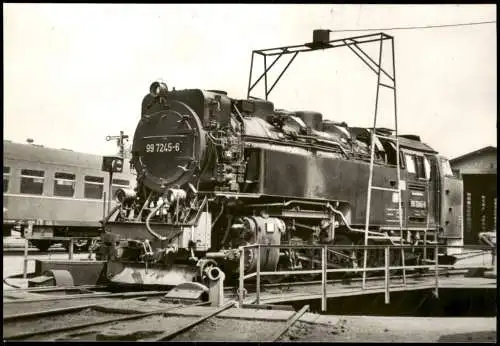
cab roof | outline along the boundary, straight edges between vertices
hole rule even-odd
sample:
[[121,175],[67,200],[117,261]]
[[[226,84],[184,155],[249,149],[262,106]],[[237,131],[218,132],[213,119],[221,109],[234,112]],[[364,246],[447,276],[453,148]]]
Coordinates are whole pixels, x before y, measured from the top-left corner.
[[[427,144],[416,139],[419,136],[409,135],[398,135],[399,143],[399,147],[429,153],[436,153],[438,152]],[[357,127],[350,127],[349,130],[355,138],[370,138],[372,129],[371,128]],[[389,133],[390,131],[385,129],[381,129],[377,128],[377,134],[382,135],[391,139],[394,141],[396,140],[395,136]]]

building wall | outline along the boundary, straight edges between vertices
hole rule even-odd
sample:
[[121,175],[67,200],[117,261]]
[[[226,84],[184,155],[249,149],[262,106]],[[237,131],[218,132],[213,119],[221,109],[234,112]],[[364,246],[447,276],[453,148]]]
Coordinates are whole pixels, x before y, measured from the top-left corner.
[[451,165],[453,170],[458,172],[463,175],[464,174],[497,174],[497,156],[496,152],[487,152],[479,155],[466,158],[457,162],[451,161]]

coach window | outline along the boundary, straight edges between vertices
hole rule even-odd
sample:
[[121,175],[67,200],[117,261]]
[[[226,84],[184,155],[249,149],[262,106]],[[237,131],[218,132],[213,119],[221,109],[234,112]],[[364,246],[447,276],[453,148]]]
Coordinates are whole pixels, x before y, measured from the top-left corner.
[[102,177],[89,176],[85,176],[84,195],[85,198],[96,199],[101,199],[103,194],[104,178]]
[[43,194],[44,176],[44,171],[33,170],[23,169],[21,172],[21,179],[20,192],[24,194],[28,194],[41,195]]
[[3,170],[3,191],[4,193],[7,192],[9,184],[10,172],[10,167],[5,167],[4,165]]
[[127,180],[117,179],[113,179],[112,182],[112,193],[111,197],[114,197],[117,190],[121,188],[129,188],[130,186],[130,182]]
[[75,190],[76,178],[75,174],[65,173],[61,173],[57,172],[55,173],[54,188],[54,196],[69,197],[73,197]]

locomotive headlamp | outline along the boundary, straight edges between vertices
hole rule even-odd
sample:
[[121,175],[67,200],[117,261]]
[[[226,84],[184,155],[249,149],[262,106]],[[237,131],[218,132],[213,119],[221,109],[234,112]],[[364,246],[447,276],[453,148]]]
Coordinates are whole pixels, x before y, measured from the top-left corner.
[[164,94],[168,92],[168,88],[166,84],[162,82],[160,82],[156,81],[152,83],[150,87],[150,94],[155,97],[161,95],[159,94]]
[[123,204],[134,201],[136,197],[136,193],[133,189],[121,188],[117,190],[115,194],[115,198],[119,203]]

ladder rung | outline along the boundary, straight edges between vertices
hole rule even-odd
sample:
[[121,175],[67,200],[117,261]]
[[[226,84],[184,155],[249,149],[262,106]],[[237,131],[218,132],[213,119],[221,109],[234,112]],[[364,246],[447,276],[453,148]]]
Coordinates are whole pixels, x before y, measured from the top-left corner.
[[370,188],[378,190],[387,191],[397,192],[400,190],[397,188],[389,188],[373,186]]
[[383,83],[379,83],[379,85],[383,86],[390,89],[394,89],[394,87]]

